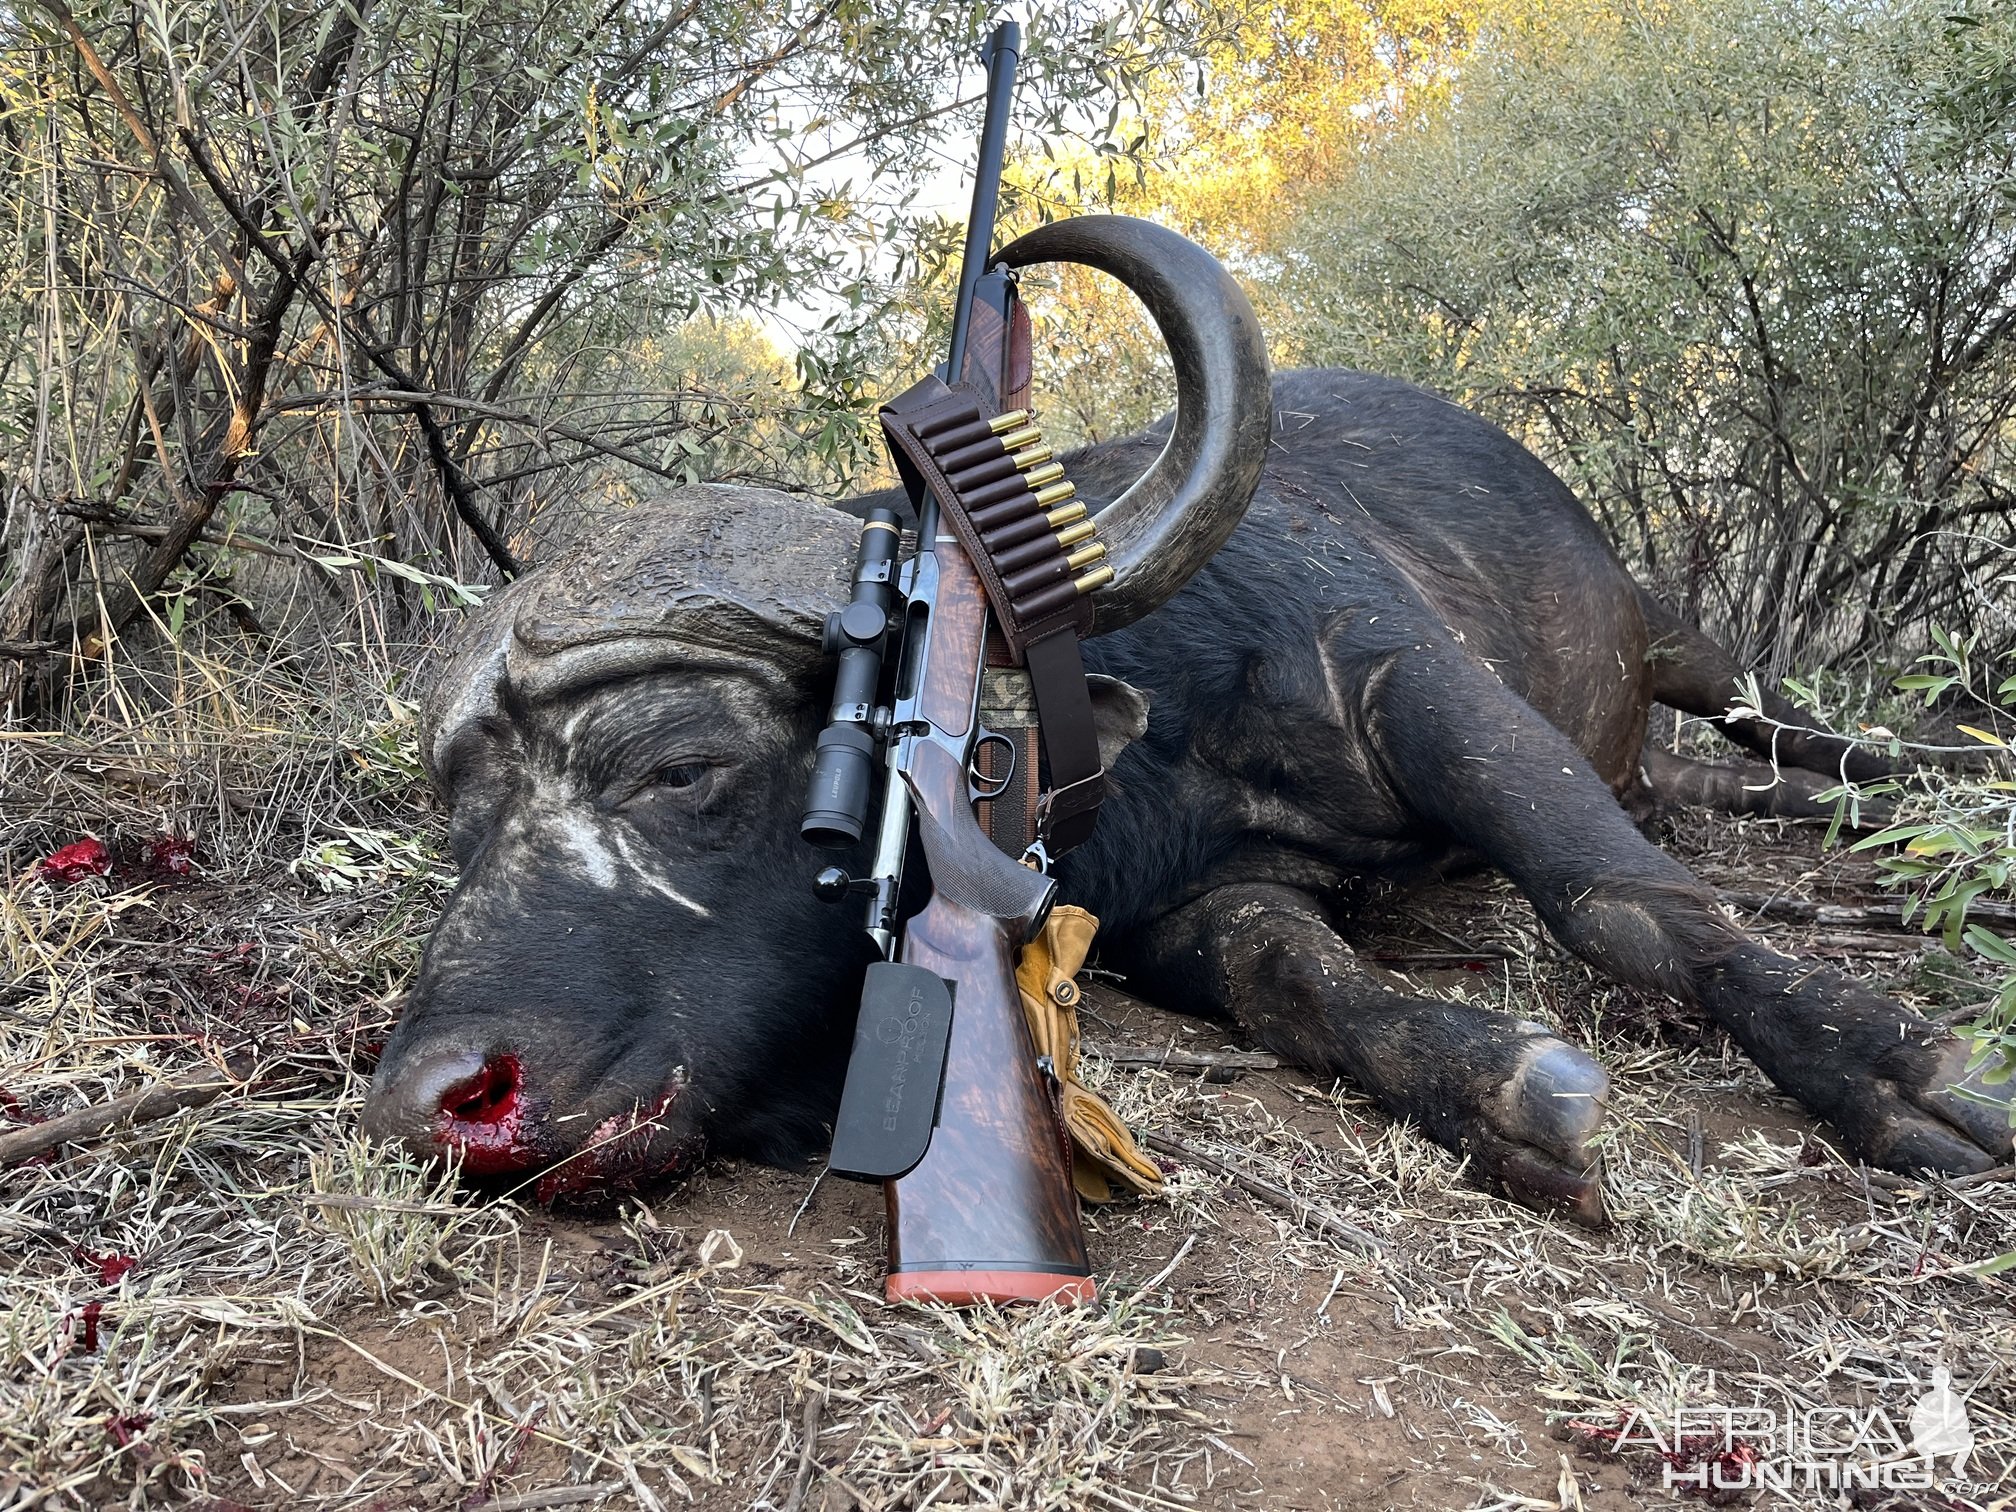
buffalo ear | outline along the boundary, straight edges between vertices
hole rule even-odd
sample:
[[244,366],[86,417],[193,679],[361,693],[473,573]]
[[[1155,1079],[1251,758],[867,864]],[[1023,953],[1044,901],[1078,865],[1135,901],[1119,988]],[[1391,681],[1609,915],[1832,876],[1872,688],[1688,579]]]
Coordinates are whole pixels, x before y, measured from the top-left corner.
[[1110,769],[1127,745],[1145,735],[1148,725],[1150,702],[1148,695],[1122,680],[1096,673],[1086,675],[1092,703],[1094,726],[1102,765]]

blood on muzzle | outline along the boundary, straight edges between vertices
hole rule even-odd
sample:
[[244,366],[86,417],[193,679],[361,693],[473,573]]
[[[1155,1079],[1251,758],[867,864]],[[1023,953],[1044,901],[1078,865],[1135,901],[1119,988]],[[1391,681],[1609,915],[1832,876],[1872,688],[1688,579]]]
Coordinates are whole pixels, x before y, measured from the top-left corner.
[[526,1141],[523,1073],[518,1056],[508,1053],[489,1056],[474,1074],[452,1084],[442,1091],[433,1129],[443,1153],[460,1151],[464,1172],[477,1175],[510,1173],[527,1169],[537,1163],[537,1156]]
[[508,1052],[485,1054],[473,1048],[440,1047],[427,1050],[396,1065],[388,1082],[382,1069],[365,1111],[364,1131],[374,1138],[402,1140],[414,1153],[460,1157],[464,1171],[473,1175],[507,1174],[527,1170],[540,1162],[532,1141],[523,1068],[518,1056]]

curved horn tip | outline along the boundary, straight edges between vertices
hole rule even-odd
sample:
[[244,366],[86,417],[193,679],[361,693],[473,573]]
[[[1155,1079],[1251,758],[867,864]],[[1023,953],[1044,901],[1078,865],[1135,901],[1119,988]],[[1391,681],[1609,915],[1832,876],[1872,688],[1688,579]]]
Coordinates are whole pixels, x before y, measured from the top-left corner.
[[1054,261],[1087,265],[1117,278],[1144,303],[1169,348],[1178,391],[1175,422],[1163,451],[1143,476],[1101,514],[1102,533],[1109,540],[1116,581],[1100,598],[1095,634],[1121,628],[1160,606],[1206,563],[1241,521],[1264,468],[1272,422],[1271,386],[1265,339],[1251,304],[1238,284],[1212,254],[1173,230],[1139,218],[1111,215],[1053,221],[1019,238],[996,254],[996,261],[1015,267]]

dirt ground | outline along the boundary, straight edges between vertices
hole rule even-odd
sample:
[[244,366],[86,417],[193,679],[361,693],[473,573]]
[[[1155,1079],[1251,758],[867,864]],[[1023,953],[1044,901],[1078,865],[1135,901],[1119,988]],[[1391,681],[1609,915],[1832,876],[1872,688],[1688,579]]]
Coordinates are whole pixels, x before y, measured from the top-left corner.
[[[574,1507],[837,1509],[856,1507],[1628,1509],[1711,1499],[1760,1506],[1956,1509],[2016,1507],[2016,1315],[1995,1258],[2016,1252],[2016,1182],[1909,1182],[1851,1165],[1726,1042],[1676,1009],[1602,982],[1544,938],[1524,902],[1491,877],[1370,901],[1365,949],[1420,990],[1484,1001],[1547,1020],[1604,1059],[1618,1082],[1604,1232],[1566,1227],[1471,1189],[1452,1159],[1351,1092],[1283,1068],[1222,1081],[1105,1061],[1099,1047],[1241,1048],[1226,1029],[1092,994],[1090,1077],[1136,1125],[1170,1140],[1168,1199],[1087,1213],[1103,1295],[1097,1308],[985,1314],[883,1305],[879,1190],[730,1163],[610,1212],[573,1216],[464,1192],[355,1138],[363,1072],[445,879],[430,814],[412,786],[409,710],[387,717],[260,768],[241,748],[149,755],[104,737],[0,744],[5,972],[0,989],[0,1142],[56,1116],[222,1065],[260,1079],[204,1107],[71,1142],[0,1172],[0,1507],[511,1509]],[[1844,1409],[1903,1425],[1942,1364],[1965,1399],[1975,1444],[1963,1472],[1924,1490],[1766,1490],[1683,1496],[1663,1482],[1772,1453],[1760,1431],[1662,1456],[1643,1425],[1682,1408]],[[1784,899],[1878,900],[1867,865],[1788,825],[1683,816],[1668,843],[1721,888]],[[1955,1018],[1986,996],[1974,969],[1906,932],[1790,926],[1761,918],[1760,930]],[[193,811],[184,789],[207,783],[215,817],[189,878],[148,871],[141,840]],[[38,876],[38,858],[88,830],[111,843],[114,873],[64,888]],[[1230,1185],[1217,1166],[1255,1177],[1271,1194]]]

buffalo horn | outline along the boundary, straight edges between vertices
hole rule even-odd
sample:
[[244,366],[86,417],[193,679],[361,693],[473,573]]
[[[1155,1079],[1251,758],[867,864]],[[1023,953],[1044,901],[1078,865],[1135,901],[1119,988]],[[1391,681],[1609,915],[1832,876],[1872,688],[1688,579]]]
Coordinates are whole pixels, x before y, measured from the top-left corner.
[[1118,629],[1146,615],[1176,593],[1211,557],[1239,524],[1260,478],[1270,438],[1272,407],[1267,353],[1257,317],[1243,292],[1214,257],[1179,235],[1150,222],[1125,216],[1090,216],[1051,222],[1009,244],[994,260],[1015,267],[1052,262],[1083,264],[1113,276],[1143,301],[1170,350],[1177,386],[1176,414],[1168,442],[1144,475],[1099,515],[1100,536],[1108,543],[1107,563],[1095,571],[1111,583],[1099,596],[1094,634]]

